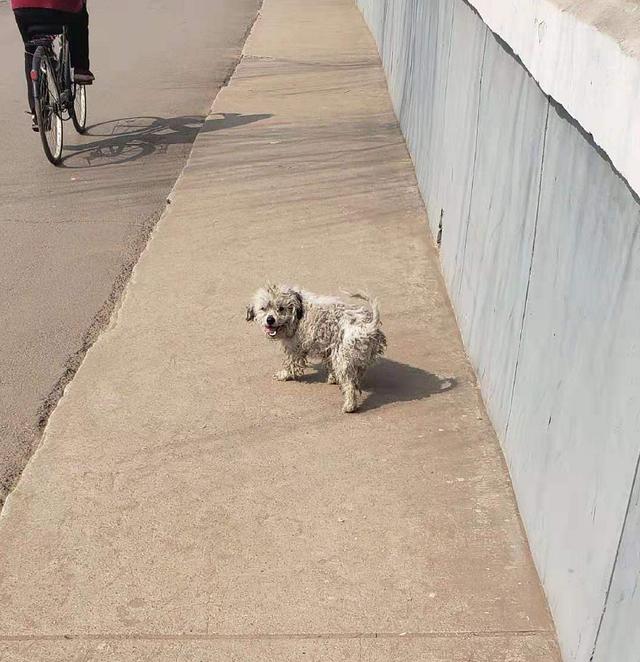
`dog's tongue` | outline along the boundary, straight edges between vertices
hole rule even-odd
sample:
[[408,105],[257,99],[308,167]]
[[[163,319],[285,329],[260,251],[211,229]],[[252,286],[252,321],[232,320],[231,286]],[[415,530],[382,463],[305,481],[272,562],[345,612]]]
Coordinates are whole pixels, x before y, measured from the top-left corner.
[[277,329],[272,327],[266,326],[265,329],[265,333],[270,336],[272,337],[276,335],[277,333]]

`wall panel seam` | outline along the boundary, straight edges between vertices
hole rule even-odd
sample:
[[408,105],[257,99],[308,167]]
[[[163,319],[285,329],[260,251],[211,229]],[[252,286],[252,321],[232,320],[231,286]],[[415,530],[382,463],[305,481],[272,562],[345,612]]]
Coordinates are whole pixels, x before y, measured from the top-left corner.
[[551,106],[549,98],[547,96],[546,113],[543,135],[543,141],[540,164],[540,172],[538,180],[538,191],[535,215],[529,266],[524,302],[520,325],[516,358],[510,393],[509,404],[504,433],[504,442],[506,442],[510,424],[521,353],[524,330],[529,301],[529,297],[536,242],[538,227],[544,170],[544,165],[547,146],[547,140],[550,106]]
[[484,75],[486,50],[489,31],[485,25],[482,59],[481,62],[478,95],[478,107],[475,124],[476,129],[474,143],[473,164],[472,164],[470,188],[468,208],[466,216],[466,220],[460,265],[460,273],[457,291],[458,297],[461,291],[464,275],[464,269],[469,230],[474,188],[476,173],[476,165],[478,149],[479,127],[480,121],[482,88]]
[[628,501],[621,527],[616,550],[601,613],[596,631],[591,655],[588,662],[593,662],[597,649],[598,642],[607,610],[614,578],[618,563],[624,535],[634,495],[635,489],[640,473],[640,453],[637,459]]

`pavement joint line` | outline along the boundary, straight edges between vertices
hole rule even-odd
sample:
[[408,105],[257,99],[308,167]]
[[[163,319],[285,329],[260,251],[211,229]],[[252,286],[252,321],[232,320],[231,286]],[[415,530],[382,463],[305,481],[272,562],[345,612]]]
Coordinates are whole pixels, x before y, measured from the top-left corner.
[[334,633],[276,633],[220,634],[98,634],[63,635],[0,635],[0,643],[36,641],[217,641],[306,640],[388,639],[413,639],[496,638],[506,636],[528,638],[542,636],[554,637],[554,633],[549,629],[537,630],[454,631],[410,632],[356,632]]

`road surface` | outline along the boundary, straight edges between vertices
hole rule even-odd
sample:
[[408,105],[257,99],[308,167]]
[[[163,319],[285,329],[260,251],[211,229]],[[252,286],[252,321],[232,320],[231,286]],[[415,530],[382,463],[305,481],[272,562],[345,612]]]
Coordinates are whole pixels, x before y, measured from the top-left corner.
[[[233,69],[261,0],[190,0],[184,4],[165,0],[93,0],[90,4],[92,43],[92,67],[99,80],[89,93],[89,135],[81,138],[65,125],[69,146],[61,169],[48,165],[26,115],[21,42],[8,5],[0,2],[0,95],[4,103],[1,117],[0,204],[0,504],[38,442],[43,422],[108,315],[190,152],[191,145],[216,94]],[[220,126],[228,122],[242,123],[242,117],[220,118]]]

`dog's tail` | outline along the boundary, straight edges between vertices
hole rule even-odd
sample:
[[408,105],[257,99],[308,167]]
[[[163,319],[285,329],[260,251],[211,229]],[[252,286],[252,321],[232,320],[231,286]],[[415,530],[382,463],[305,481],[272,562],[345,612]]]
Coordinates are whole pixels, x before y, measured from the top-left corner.
[[353,298],[365,301],[369,304],[372,314],[372,319],[369,323],[369,326],[373,329],[377,329],[380,325],[380,316],[379,307],[377,299],[364,292],[350,292],[345,290],[344,293],[350,297]]

